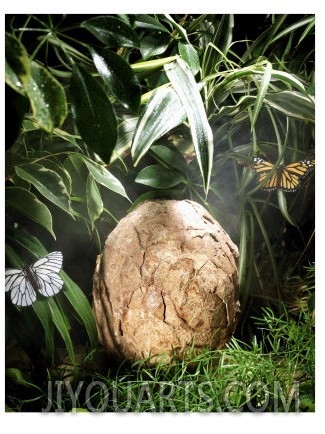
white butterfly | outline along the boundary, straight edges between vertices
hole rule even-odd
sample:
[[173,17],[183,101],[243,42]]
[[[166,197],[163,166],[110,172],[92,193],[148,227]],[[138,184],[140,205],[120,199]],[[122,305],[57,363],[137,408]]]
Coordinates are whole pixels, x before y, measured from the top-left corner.
[[36,261],[33,265],[24,267],[23,269],[6,269],[5,274],[5,291],[11,291],[11,295],[10,293],[12,303],[19,306],[29,306],[36,300],[38,292],[47,298],[58,293],[61,289],[63,285],[63,281],[58,274],[62,266],[63,258],[62,253],[58,251],[55,251]]

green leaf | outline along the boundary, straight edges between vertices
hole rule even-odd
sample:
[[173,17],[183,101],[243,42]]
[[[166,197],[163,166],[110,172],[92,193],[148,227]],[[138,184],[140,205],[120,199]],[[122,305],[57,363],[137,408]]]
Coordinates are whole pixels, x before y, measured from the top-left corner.
[[289,26],[286,26],[284,30],[278,33],[269,41],[269,45],[274,44],[274,42],[287,35],[291,35],[293,32],[301,27],[310,25],[310,23],[314,23],[315,19],[313,15],[303,19]]
[[61,177],[55,172],[39,164],[24,164],[14,168],[18,176],[26,181],[30,182],[43,196],[60,208],[72,216],[72,212],[70,205],[69,194]]
[[167,49],[171,40],[170,36],[165,34],[158,33],[154,34],[151,33],[145,36],[141,39],[140,46],[140,51],[142,56],[144,60],[150,59],[151,57],[158,56],[164,53]]
[[289,87],[293,87],[304,94],[306,94],[306,90],[304,86],[298,78],[297,78],[292,74],[290,74],[284,71],[274,70],[272,70],[272,76],[271,81],[279,80],[281,81]]
[[154,188],[161,189],[166,189],[171,188],[177,185],[182,182],[186,182],[185,178],[178,172],[169,168],[164,167],[159,165],[152,165],[146,167],[140,171],[135,180],[135,182],[143,184]]
[[64,183],[67,192],[69,197],[71,195],[71,191],[72,179],[70,173],[64,167],[61,163],[59,159],[52,157],[52,159],[46,158],[45,157],[42,161],[42,165],[46,168],[51,170],[57,173],[61,178]]
[[175,90],[169,87],[170,88],[159,88],[152,96],[148,102],[143,113],[138,122],[133,139],[131,151],[132,157],[136,166],[154,142],[175,127],[183,122],[186,118],[185,111]]
[[180,36],[188,43],[190,43],[189,42],[186,30],[174,20],[170,14],[164,14],[164,15],[167,20],[175,30],[177,30]]
[[103,202],[96,182],[91,174],[89,174],[87,179],[86,190],[87,205],[88,213],[92,226],[93,227],[95,220],[97,220],[103,211]]
[[74,367],[74,373],[76,373],[77,366],[76,365],[76,361],[73,343],[70,334],[71,328],[69,320],[59,303],[57,299],[53,297],[49,297],[46,301],[48,303],[52,317],[52,319],[64,342],[70,359]]
[[251,132],[253,129],[261,109],[264,102],[264,99],[268,89],[270,83],[272,72],[272,64],[269,62],[267,62],[265,69],[260,85],[256,99],[253,112],[251,126]]
[[5,75],[6,83],[22,95],[26,96],[26,87],[30,79],[31,70],[30,61],[28,54],[24,47],[19,40],[7,32],[5,35],[5,55],[6,59],[5,68]]
[[5,371],[6,381],[21,386],[29,388],[34,388],[41,392],[43,391],[38,387],[32,383],[27,381],[24,377],[24,376],[21,370],[17,368],[6,368]]
[[213,159],[213,136],[211,128],[208,122],[202,99],[196,82],[186,63],[181,59],[177,59],[177,61],[171,64],[165,65],[166,73],[179,97],[186,112],[190,127],[194,147],[203,180],[204,188],[206,195],[209,189]]
[[77,128],[82,138],[89,148],[99,155],[104,161],[109,162],[112,153],[117,139],[117,123],[114,111],[108,97],[99,84],[90,74],[80,67],[74,65],[71,80],[72,111],[74,115]]
[[182,173],[187,173],[188,169],[188,166],[185,160],[183,155],[177,149],[169,148],[165,146],[159,145],[153,145],[150,149],[158,158],[160,162],[169,166],[177,170]]
[[202,63],[202,76],[204,77],[214,71],[219,69],[219,65],[227,55],[232,39],[232,35],[234,24],[234,18],[233,14],[223,14],[220,20],[217,18],[215,18],[213,23],[214,31],[214,37],[210,44],[207,44],[206,47]]
[[169,33],[168,29],[163,25],[160,23],[158,19],[153,17],[149,15],[141,14],[136,14],[134,23],[138,28],[142,28],[160,31]]
[[299,119],[308,120],[314,122],[315,120],[315,105],[313,101],[305,96],[298,92],[292,91],[285,91],[277,93],[269,93],[265,98],[265,103],[275,109],[280,111],[290,117]]
[[91,349],[97,348],[98,344],[98,338],[96,324],[93,311],[89,302],[87,298],[83,292],[77,284],[62,270],[60,274],[64,282],[65,287],[65,291],[62,292],[68,300],[81,321],[85,328],[87,332],[90,342]]
[[5,192],[6,202],[6,206],[10,207],[14,209],[31,220],[39,224],[47,230],[55,239],[55,235],[53,231],[52,222],[52,216],[48,208],[41,202],[37,198],[34,194],[27,190],[19,187],[7,187]]
[[75,153],[71,153],[65,160],[63,164],[64,169],[69,173],[72,182],[71,187],[71,191],[74,196],[85,197],[86,193],[86,180],[89,172],[82,160],[82,157],[78,158]]
[[110,16],[98,16],[90,19],[81,23],[81,27],[85,28],[89,31],[99,40],[107,47],[113,47],[115,48],[120,46],[127,47],[135,48],[139,47],[139,42],[137,34],[131,27],[123,21],[118,18]]
[[134,64],[131,65],[132,70],[138,73],[149,73],[161,68],[164,65],[173,61],[178,57],[176,56],[168,56],[170,57],[166,57],[159,59],[155,59],[142,62],[138,62]]
[[91,54],[96,67],[98,71],[111,93],[126,107],[131,109],[134,113],[138,112],[140,105],[140,100],[141,96],[140,85],[137,77],[127,62],[120,56],[108,49],[99,49],[91,50]]
[[[44,330],[45,342],[46,354],[51,357],[52,363],[54,362],[56,347],[54,340],[54,326],[50,309],[46,299],[37,299],[35,303],[32,304],[32,307],[37,317],[41,323]],[[46,253],[42,254],[44,255],[40,255],[40,257],[45,255]]]
[[52,132],[54,128],[61,126],[67,115],[67,104],[65,92],[61,84],[42,66],[32,61],[31,66],[31,76],[26,88],[36,122],[44,129],[49,132]]
[[110,190],[115,192],[128,199],[128,197],[122,184],[118,179],[114,176],[101,164],[95,162],[86,157],[79,154],[75,155],[82,160],[87,167],[89,171],[97,182]]
[[289,214],[287,207],[286,195],[280,190],[278,190],[277,193],[279,207],[280,211],[287,221],[292,225],[298,227],[297,225],[292,219]]
[[199,72],[200,68],[200,62],[198,54],[196,50],[193,46],[192,44],[179,42],[178,47],[179,52],[181,57],[188,65],[193,75],[195,75]]

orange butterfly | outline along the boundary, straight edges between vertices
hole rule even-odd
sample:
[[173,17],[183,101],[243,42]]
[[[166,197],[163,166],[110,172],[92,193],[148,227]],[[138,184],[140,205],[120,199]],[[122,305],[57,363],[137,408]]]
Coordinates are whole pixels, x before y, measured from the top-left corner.
[[315,160],[305,160],[290,164],[285,166],[283,165],[276,166],[271,163],[266,161],[256,156],[253,160],[253,169],[258,176],[258,181],[262,189],[269,191],[277,189],[287,192],[294,192],[299,188],[302,181],[315,167]]

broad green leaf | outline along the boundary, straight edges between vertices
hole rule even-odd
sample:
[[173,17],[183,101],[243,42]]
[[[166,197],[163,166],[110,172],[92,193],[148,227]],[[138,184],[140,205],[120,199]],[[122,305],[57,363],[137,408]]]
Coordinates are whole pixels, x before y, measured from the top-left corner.
[[158,158],[162,164],[166,164],[171,167],[183,173],[187,173],[188,169],[188,166],[185,160],[183,155],[176,149],[175,149],[160,145],[153,145],[150,149]]
[[33,61],[31,64],[31,76],[26,88],[27,92],[36,122],[44,129],[49,132],[52,132],[54,128],[61,126],[66,117],[68,112],[65,92],[61,84],[42,66]]
[[87,179],[86,190],[87,205],[88,213],[92,226],[94,225],[95,220],[97,220],[103,211],[103,202],[96,182],[91,174],[89,174]]
[[7,187],[5,192],[6,202],[6,206],[10,207],[14,209],[31,220],[39,224],[43,227],[56,239],[52,225],[52,216],[49,210],[46,205],[39,201],[35,195],[29,191],[19,187]]
[[153,17],[149,15],[141,14],[137,14],[135,17],[134,23],[138,28],[142,28],[160,31],[169,33],[169,31],[165,26],[160,23],[158,19]]
[[165,65],[166,73],[179,97],[183,105],[188,119],[197,160],[199,165],[203,181],[205,193],[208,193],[211,175],[213,159],[213,136],[211,128],[208,122],[202,99],[196,82],[186,63],[181,59],[177,59],[177,61],[171,64]]
[[116,143],[117,135],[117,122],[113,108],[105,92],[96,80],[87,72],[82,68],[74,65],[71,81],[72,110],[74,115],[77,128],[82,138],[89,148],[99,155],[101,159],[108,163]]
[[193,46],[192,44],[179,42],[181,43],[178,44],[178,49],[181,57],[188,65],[193,75],[195,75],[199,72],[200,66],[200,62],[198,54],[196,50]]
[[259,87],[253,112],[251,126],[251,130],[253,130],[255,124],[263,104],[265,96],[269,87],[272,71],[272,64],[269,62],[267,62],[263,76]]
[[85,28],[89,31],[99,40],[107,47],[113,47],[115,48],[120,46],[127,47],[135,48],[139,47],[139,42],[137,34],[130,26],[120,19],[115,17],[109,16],[100,16],[91,18],[81,23],[81,27]]
[[139,82],[134,72],[127,62],[120,56],[108,49],[99,49],[92,49],[91,54],[95,65],[104,82],[112,94],[126,107],[131,109],[135,113],[139,111],[141,94]]
[[140,51],[143,58],[145,60],[149,59],[155,56],[158,56],[164,53],[167,49],[171,41],[170,36],[164,33],[163,34],[159,33],[152,33],[145,36],[141,39],[140,46]]
[[168,88],[160,88],[153,94],[145,108],[144,112],[140,118],[134,135],[131,151],[132,157],[136,166],[154,142],[175,127],[183,122],[186,118],[185,111],[175,90],[170,87]]
[[115,192],[128,199],[128,197],[123,186],[120,181],[107,170],[104,165],[95,162],[86,157],[79,154],[75,155],[82,160],[87,167],[89,171],[97,182],[110,190]]
[[315,120],[315,105],[310,99],[298,92],[292,91],[285,91],[277,93],[268,93],[265,98],[264,102],[273,108],[280,111],[289,117],[293,117],[299,119],[308,120],[314,122]]
[[135,182],[143,184],[154,188],[161,189],[166,189],[171,188],[177,185],[182,182],[186,181],[184,177],[177,171],[169,168],[166,168],[160,165],[152,165],[146,167],[140,171],[135,180]]
[[16,91],[25,96],[26,96],[26,87],[30,79],[31,70],[30,61],[28,54],[24,47],[19,40],[12,35],[6,32],[5,37],[5,56],[6,60],[5,67],[5,75],[6,83],[10,86]]
[[39,164],[26,164],[15,167],[15,170],[18,176],[26,181],[30,182],[43,196],[60,208],[72,216],[72,212],[70,205],[69,194],[61,177],[55,172]]

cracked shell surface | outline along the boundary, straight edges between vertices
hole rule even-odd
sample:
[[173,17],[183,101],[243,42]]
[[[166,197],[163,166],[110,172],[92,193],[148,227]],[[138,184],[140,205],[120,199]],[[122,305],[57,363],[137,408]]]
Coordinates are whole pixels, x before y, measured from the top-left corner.
[[150,357],[149,363],[154,364],[159,361],[170,364],[174,358],[183,358],[190,347],[196,352],[203,348],[219,349],[223,347],[230,339],[235,329],[237,313],[239,309],[238,294],[238,281],[236,261],[239,250],[219,224],[201,205],[189,200],[153,200],[142,203],[120,221],[116,227],[108,236],[102,254],[98,258],[94,275],[93,294],[93,306],[100,341],[110,355],[118,359],[125,359],[131,362]]

